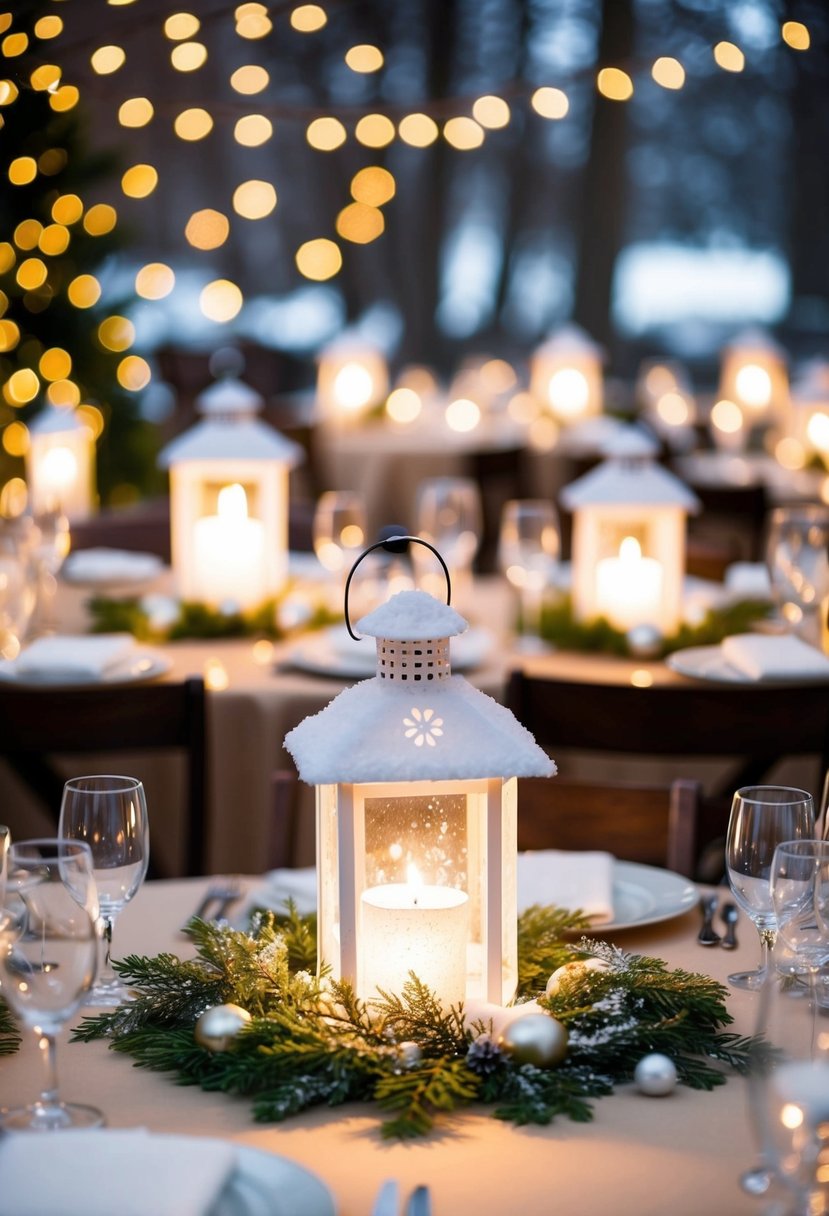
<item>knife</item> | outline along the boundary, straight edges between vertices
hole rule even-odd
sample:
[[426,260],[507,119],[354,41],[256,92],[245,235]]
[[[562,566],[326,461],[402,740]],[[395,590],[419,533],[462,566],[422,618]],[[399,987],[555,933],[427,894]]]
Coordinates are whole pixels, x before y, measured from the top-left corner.
[[391,1179],[383,1182],[375,1199],[371,1212],[371,1216],[399,1216],[399,1187],[396,1180]]
[[413,1191],[409,1198],[406,1210],[406,1216],[431,1216],[431,1202],[428,1188],[424,1185],[419,1185]]
[[705,946],[713,946],[720,943],[720,936],[713,928],[713,919],[717,911],[718,895],[703,896],[700,903],[703,913],[703,923],[697,938],[699,944]]

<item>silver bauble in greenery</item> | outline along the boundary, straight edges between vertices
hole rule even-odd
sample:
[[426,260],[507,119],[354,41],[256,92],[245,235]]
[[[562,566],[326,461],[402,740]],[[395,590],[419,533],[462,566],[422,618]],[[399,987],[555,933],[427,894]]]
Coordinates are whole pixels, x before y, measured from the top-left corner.
[[641,624],[631,627],[626,634],[626,641],[629,653],[634,657],[651,658],[659,655],[664,639],[662,632],[657,626],[649,624]]
[[651,1053],[640,1059],[634,1070],[634,1080],[640,1092],[649,1096],[665,1096],[673,1092],[677,1083],[677,1071],[672,1059],[660,1053]]
[[550,1068],[562,1063],[567,1051],[568,1031],[558,1020],[544,1013],[517,1018],[506,1027],[499,1038],[499,1045],[517,1064],[531,1064],[541,1068]]
[[194,1038],[199,1045],[212,1052],[219,1053],[229,1050],[241,1029],[251,1021],[250,1013],[236,1004],[228,1003],[212,1007],[204,1011],[197,1019],[194,1030]]

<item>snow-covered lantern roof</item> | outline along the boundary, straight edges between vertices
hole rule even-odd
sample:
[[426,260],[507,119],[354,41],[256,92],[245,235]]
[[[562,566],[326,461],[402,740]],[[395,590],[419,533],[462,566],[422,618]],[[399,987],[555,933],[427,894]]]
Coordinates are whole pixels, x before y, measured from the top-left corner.
[[61,510],[71,521],[88,518],[96,505],[95,474],[95,448],[93,432],[72,408],[47,406],[34,418],[29,427],[30,441],[25,463],[30,507],[35,516],[51,510]]
[[674,633],[681,619],[681,598],[685,564],[686,515],[699,509],[698,499],[683,482],[637,450],[643,442],[629,435],[624,441],[627,447],[563,489],[561,496],[562,505],[573,514],[572,562],[573,566],[573,611],[579,621],[605,617],[614,627],[626,631],[643,623],[657,628],[664,634]]
[[768,333],[759,329],[748,329],[737,334],[722,350],[718,393],[719,399],[736,403],[743,412],[747,426],[784,418],[788,409],[789,389],[786,354]]
[[213,383],[195,402],[202,418],[191,428],[174,439],[160,453],[160,464],[170,470],[172,560],[179,595],[184,599],[248,609],[262,603],[279,591],[287,576],[289,472],[303,457],[302,449],[256,417],[264,404],[260,395],[248,385],[231,377]]
[[602,367],[604,355],[603,349],[582,329],[574,324],[560,329],[535,350],[531,359],[530,374],[530,391],[543,408],[550,411],[561,425],[570,425],[601,413],[603,408],[603,388]]
[[556,766],[508,710],[451,671],[450,639],[468,628],[465,619],[424,591],[402,591],[358,622],[359,632],[376,638],[377,675],[343,691],[324,709],[292,730],[285,741],[303,780],[317,786],[317,841],[319,957],[339,977],[349,979],[363,999],[376,998],[378,989],[400,992],[411,970],[448,1005],[476,996],[502,1005],[513,997],[517,980],[516,893],[517,776],[553,776]]
[[389,389],[389,378],[386,358],[378,346],[360,337],[355,332],[340,336],[324,348],[318,356],[317,405],[321,419],[340,425],[350,425],[361,420],[370,410],[385,400]]

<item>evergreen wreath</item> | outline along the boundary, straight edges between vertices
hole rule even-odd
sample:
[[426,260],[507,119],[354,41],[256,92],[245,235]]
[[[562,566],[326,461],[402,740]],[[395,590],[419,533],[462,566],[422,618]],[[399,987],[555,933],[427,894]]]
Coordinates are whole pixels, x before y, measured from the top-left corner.
[[[400,994],[384,993],[369,1004],[357,998],[349,984],[313,974],[316,963],[315,917],[300,917],[290,902],[286,916],[256,911],[249,932],[193,919],[188,926],[197,957],[185,962],[169,952],[150,958],[133,955],[115,964],[123,981],[135,990],[137,999],[112,1011],[85,1018],[72,1035],[78,1042],[109,1038],[111,1049],[133,1056],[137,1066],[175,1074],[178,1084],[198,1084],[205,1090],[249,1095],[256,1120],[277,1121],[316,1105],[372,1100],[388,1115],[381,1129],[385,1137],[403,1139],[428,1134],[436,1118],[475,1101],[492,1104],[496,1117],[518,1124],[548,1124],[559,1114],[580,1122],[592,1119],[591,1099],[610,1093],[616,1084],[632,1081],[635,1064],[647,1052],[662,1052],[674,1061],[680,1083],[707,1091],[725,1082],[728,1068],[745,1073],[752,1040],[723,1030],[732,1020],[725,1006],[726,988],[705,975],[667,968],[666,963],[585,938],[574,942],[567,937],[588,927],[582,914],[535,906],[519,918],[519,1001],[533,998],[570,1033],[566,1058],[555,1068],[542,1068],[514,1059],[484,1021],[465,1022],[462,1005],[445,1010],[412,972]],[[205,1010],[231,1002],[253,1015],[225,1052],[211,1052],[194,1040],[194,1026]],[[605,969],[573,968],[552,998],[543,994],[548,975],[564,963],[592,956],[604,960]]]

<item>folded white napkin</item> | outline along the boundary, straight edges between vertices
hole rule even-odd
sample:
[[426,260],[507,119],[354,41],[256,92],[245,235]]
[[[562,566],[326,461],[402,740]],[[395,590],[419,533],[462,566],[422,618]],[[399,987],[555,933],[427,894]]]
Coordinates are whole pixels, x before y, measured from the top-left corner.
[[178,1136],[153,1136],[142,1129],[126,1130],[62,1131],[54,1134],[9,1134],[0,1144],[0,1216],[132,1216],[206,1216],[232,1172],[237,1156],[232,1145],[217,1140]]
[[246,922],[251,910],[255,908],[266,908],[281,914],[285,913],[285,902],[292,898],[300,915],[307,915],[316,911],[317,903],[316,871],[314,867],[292,869],[277,869],[264,874],[261,882],[250,894],[239,916],[242,921]]
[[765,563],[743,562],[735,562],[727,567],[724,577],[724,585],[732,598],[766,600],[771,599],[772,593],[771,584],[768,568]]
[[740,634],[725,638],[721,644],[722,655],[729,664],[751,680],[777,680],[825,677],[829,680],[829,658],[820,651],[793,635]]
[[534,904],[555,906],[572,910],[580,909],[598,925],[613,920],[613,870],[614,860],[611,854],[599,851],[580,852],[553,850],[542,850],[518,854],[517,879],[519,913]]
[[160,558],[154,554],[101,547],[75,551],[69,555],[64,564],[62,574],[70,581],[141,581],[156,576],[162,568],[163,564]]
[[104,677],[108,671],[127,658],[134,647],[133,636],[126,634],[119,634],[84,636],[57,635],[38,638],[23,651],[15,661],[15,672],[20,675],[55,679],[59,677],[92,679]]

